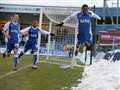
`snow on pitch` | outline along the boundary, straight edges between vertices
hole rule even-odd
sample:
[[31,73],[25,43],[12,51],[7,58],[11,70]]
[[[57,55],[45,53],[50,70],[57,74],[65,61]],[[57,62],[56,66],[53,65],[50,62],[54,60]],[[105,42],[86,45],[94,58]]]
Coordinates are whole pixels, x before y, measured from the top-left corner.
[[97,62],[90,66],[86,66],[85,69],[84,73],[83,74],[82,83],[79,83],[77,87],[72,87],[72,90],[120,90],[120,61],[115,62],[111,62],[106,60],[99,60],[101,61]]

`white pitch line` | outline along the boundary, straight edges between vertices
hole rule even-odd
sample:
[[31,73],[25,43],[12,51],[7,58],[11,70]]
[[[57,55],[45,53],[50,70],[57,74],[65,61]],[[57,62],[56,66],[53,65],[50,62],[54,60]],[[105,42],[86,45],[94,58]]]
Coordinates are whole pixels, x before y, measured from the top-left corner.
[[[31,66],[32,64],[19,68],[17,71],[12,71],[2,75],[0,75],[0,79],[4,78],[11,75],[23,70]],[[42,63],[46,63],[53,64],[60,65],[62,64],[55,63],[51,62],[53,63],[50,62],[40,61]],[[86,66],[80,65],[77,67],[84,67]]]
[[[30,64],[28,65],[20,68],[16,71],[12,71],[2,75],[0,75],[0,79],[4,78],[11,75],[23,70],[31,66],[33,64]],[[40,62],[42,62],[41,60]]]
[[[4,78],[11,75],[23,70],[31,66],[33,64],[30,64],[28,65],[20,68],[16,71],[12,71],[2,75],[0,75],[0,79]],[[40,62],[42,62],[41,60]]]
[[2,75],[0,75],[0,79],[4,78],[11,75],[23,70],[31,66],[31,65],[31,64],[24,67],[19,68],[17,71],[12,71]]

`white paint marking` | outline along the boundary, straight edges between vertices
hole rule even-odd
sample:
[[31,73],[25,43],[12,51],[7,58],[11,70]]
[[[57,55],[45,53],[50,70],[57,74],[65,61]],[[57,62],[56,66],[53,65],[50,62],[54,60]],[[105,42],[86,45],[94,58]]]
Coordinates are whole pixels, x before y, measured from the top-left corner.
[[[28,65],[24,67],[19,68],[17,71],[12,71],[2,75],[0,75],[0,79],[4,78],[11,75],[21,71],[33,65],[30,65],[32,64]],[[43,63],[47,63],[51,64],[62,65],[60,64],[51,62],[41,61],[39,62]],[[86,67],[82,65],[81,65],[78,67]]]
[[12,71],[7,73],[0,76],[0,79],[4,78],[11,75],[16,73],[27,68],[31,66],[31,65],[31,64],[24,67],[19,68],[17,71]]

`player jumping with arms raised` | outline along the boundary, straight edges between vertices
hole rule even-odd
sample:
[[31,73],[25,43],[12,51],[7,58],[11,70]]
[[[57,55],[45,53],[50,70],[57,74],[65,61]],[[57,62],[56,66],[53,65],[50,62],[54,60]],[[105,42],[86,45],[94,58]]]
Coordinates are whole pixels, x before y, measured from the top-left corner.
[[89,48],[91,45],[92,36],[91,27],[91,19],[94,18],[98,19],[102,21],[100,17],[96,14],[89,10],[88,9],[88,5],[86,4],[84,4],[81,9],[81,11],[75,12],[69,16],[59,24],[55,26],[61,26],[73,17],[76,17],[77,19],[78,32],[77,37],[78,40],[77,45],[76,56],[78,53],[78,52],[82,46],[83,47],[85,45],[87,45]]

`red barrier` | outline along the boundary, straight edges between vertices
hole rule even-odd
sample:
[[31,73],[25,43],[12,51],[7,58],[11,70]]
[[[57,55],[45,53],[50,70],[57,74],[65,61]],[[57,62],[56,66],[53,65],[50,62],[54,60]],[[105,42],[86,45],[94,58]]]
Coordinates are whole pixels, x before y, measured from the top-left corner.
[[116,44],[120,44],[120,32],[100,32],[100,44],[107,44],[112,45],[113,43]]

